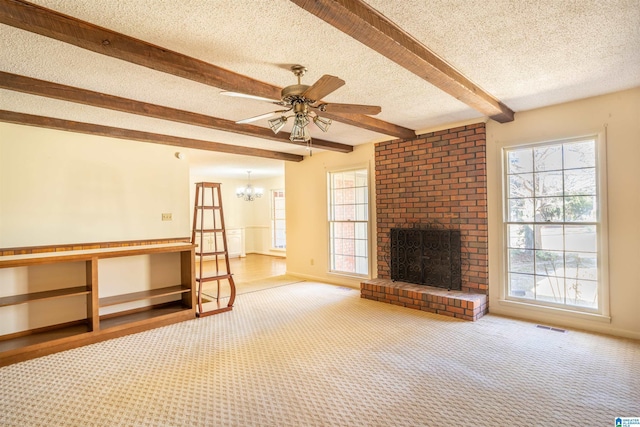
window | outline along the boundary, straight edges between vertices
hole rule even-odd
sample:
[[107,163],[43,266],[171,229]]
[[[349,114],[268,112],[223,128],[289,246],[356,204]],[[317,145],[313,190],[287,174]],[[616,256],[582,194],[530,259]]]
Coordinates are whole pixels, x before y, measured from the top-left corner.
[[329,173],[329,212],[330,272],[342,273],[366,276],[369,272],[368,203],[368,174],[367,169],[353,170]]
[[286,232],[285,209],[285,190],[271,190],[271,216],[272,244],[272,248],[277,249],[286,249]]
[[596,137],[524,147],[505,148],[504,152],[505,166],[504,204],[505,208],[505,237],[507,276],[506,298],[577,311],[602,313],[604,285],[603,263],[606,258],[601,244],[606,238],[602,220],[604,213],[599,181],[604,174],[603,167],[598,164],[599,143]]

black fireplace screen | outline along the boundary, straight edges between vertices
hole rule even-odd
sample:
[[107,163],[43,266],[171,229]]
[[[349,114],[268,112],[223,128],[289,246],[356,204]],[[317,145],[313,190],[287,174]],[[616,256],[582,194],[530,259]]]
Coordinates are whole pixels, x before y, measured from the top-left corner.
[[392,228],[391,233],[391,280],[399,281],[445,288],[452,290],[461,290],[461,244],[460,231],[454,230],[438,229]]

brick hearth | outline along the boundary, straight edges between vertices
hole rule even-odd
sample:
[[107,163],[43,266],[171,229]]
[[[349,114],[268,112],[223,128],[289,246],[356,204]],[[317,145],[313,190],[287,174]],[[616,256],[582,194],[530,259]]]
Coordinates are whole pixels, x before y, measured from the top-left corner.
[[457,291],[449,291],[445,289],[402,282],[395,282],[385,279],[373,279],[361,282],[361,297],[368,299],[453,317],[473,321],[477,320],[487,313],[487,295],[483,294]]

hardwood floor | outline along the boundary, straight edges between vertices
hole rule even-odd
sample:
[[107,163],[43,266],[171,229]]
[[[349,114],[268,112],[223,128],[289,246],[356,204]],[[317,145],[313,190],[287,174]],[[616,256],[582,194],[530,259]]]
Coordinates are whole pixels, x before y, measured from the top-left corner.
[[[230,258],[230,269],[236,283],[246,282],[286,274],[286,258],[282,257],[278,257],[256,254],[248,254],[243,258]],[[203,265],[204,272],[209,273],[215,269],[215,262],[211,261],[205,261]],[[224,268],[224,261],[222,261],[219,266]],[[196,272],[199,266],[196,263]]]

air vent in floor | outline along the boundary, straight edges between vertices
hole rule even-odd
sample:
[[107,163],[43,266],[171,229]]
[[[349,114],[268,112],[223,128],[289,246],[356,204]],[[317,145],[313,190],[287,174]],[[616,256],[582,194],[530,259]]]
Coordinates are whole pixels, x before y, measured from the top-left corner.
[[543,325],[536,325],[537,328],[554,331],[556,332],[567,333],[567,331],[563,329],[551,327]]

